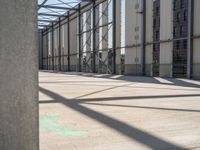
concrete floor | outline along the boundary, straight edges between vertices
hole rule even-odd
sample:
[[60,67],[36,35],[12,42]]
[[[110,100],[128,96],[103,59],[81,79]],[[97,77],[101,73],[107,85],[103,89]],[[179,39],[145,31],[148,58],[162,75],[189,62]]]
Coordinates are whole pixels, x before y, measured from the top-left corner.
[[196,150],[200,149],[200,82],[191,80],[181,79],[169,79],[141,77],[101,75],[97,74],[71,73],[60,73],[40,72],[40,98],[39,102],[40,108],[40,144],[41,150],[151,150],[174,150],[185,149]]

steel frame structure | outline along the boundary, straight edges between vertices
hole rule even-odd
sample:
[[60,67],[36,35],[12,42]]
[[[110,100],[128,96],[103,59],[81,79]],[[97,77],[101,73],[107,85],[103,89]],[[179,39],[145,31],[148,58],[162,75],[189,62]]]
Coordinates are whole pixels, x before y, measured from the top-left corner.
[[[48,45],[42,46],[42,69],[47,69],[67,71],[73,71],[72,67],[71,62],[72,57],[77,57],[77,71],[82,72],[93,72],[115,74],[116,72],[116,50],[124,48],[141,47],[141,58],[142,74],[145,74],[145,51],[146,46],[151,45],[158,45],[162,43],[166,43],[173,42],[181,40],[187,40],[187,46],[188,44],[187,53],[187,77],[190,78],[192,77],[192,63],[193,39],[200,38],[200,35],[193,35],[193,10],[194,4],[193,0],[188,0],[188,11],[187,32],[187,37],[182,38],[182,37],[178,38],[174,37],[170,39],[162,40],[153,40],[150,42],[145,42],[146,36],[146,27],[145,23],[146,13],[146,0],[142,1],[143,7],[141,12],[137,12],[143,17],[142,22],[142,34],[141,32],[142,39],[141,44],[137,44],[121,46],[116,46],[116,0],[85,0],[88,3],[79,3],[73,7],[67,7],[51,6],[44,4],[49,0],[45,0],[42,4],[38,5],[38,10],[42,8],[53,9],[52,13],[38,13],[39,16],[49,17],[58,17],[54,20],[48,19],[38,19],[38,25],[40,33],[42,37],[41,42],[44,43],[46,39],[43,38],[50,32],[51,32],[51,50],[52,56],[45,57],[44,50],[46,47],[48,50]],[[77,31],[77,49],[76,53],[72,52],[71,46],[70,35],[71,27],[70,23],[73,19],[77,19]],[[109,1],[112,6],[112,21],[106,23],[100,24],[98,19],[108,17],[108,14],[104,13],[109,10],[99,13],[99,5],[107,3],[109,6]],[[67,25],[66,29],[67,33],[67,54],[61,54],[61,26],[66,25]],[[59,40],[58,53],[57,57],[55,54],[55,44],[53,41],[56,33],[50,31],[58,30]],[[112,29],[112,42],[111,47],[108,46],[100,49],[100,45],[104,42],[108,42],[108,35],[110,32]],[[67,69],[63,69],[62,60],[66,57],[67,59]],[[55,13],[56,8],[58,10],[66,10],[65,14]],[[100,29],[105,31],[101,37],[101,40],[99,35]],[[106,52],[107,54],[106,58],[102,58],[102,52]],[[57,60],[58,62],[58,68],[54,65]],[[43,62],[47,62],[47,66],[44,66]],[[107,68],[105,73],[102,68]],[[84,16],[86,13],[86,18],[84,21]],[[52,67],[50,68],[49,64],[52,64]],[[86,28],[83,26],[87,26]],[[84,41],[83,39],[86,37]]]
[[[115,38],[116,40],[115,29],[116,24],[115,19],[116,6],[115,0],[101,0],[97,2],[94,0],[83,0],[84,2],[88,2],[82,5],[82,3],[77,4],[76,6],[71,8],[67,7],[61,7],[55,6],[45,5],[48,0],[44,0],[42,4],[38,5],[38,10],[42,8],[67,10],[67,12],[63,14],[42,13],[38,13],[38,16],[52,16],[58,18],[54,20],[48,19],[38,19],[38,26],[43,28],[39,30],[42,37],[42,43],[44,43],[44,37],[46,36],[46,43],[49,40],[47,35],[51,32],[51,56],[47,55],[45,58],[43,53],[42,55],[42,69],[47,69],[63,71],[71,71],[71,65],[70,61],[71,57],[77,56],[78,62],[76,71],[85,71],[89,70],[89,72],[101,72],[101,65],[107,67],[106,73],[114,74],[116,65],[116,51],[116,46]],[[77,25],[78,23],[77,32],[77,53],[71,53],[70,42],[70,21],[73,20],[69,18],[74,15],[77,15],[73,18],[77,19]],[[63,55],[61,52],[61,26],[67,24],[68,41],[67,42],[67,55]],[[112,47],[110,48],[99,49],[99,45],[104,41],[108,42],[106,38],[104,38],[108,36],[110,30],[112,30]],[[108,21],[108,14],[107,15],[103,12],[108,10],[108,5],[112,5],[112,21],[99,25],[99,22],[102,17],[106,17]],[[58,29],[58,54],[55,53],[55,48],[54,39],[55,35],[54,30]],[[99,5],[104,3],[108,3],[104,11],[99,15]],[[67,57],[67,70],[63,69],[61,63],[65,56]],[[107,28],[106,34],[105,32],[99,41],[96,40],[99,39],[99,30],[103,30],[103,29]],[[102,60],[100,52],[107,51],[108,54],[106,59]],[[88,13],[86,12],[90,12],[89,17],[84,24],[83,20],[83,14]],[[87,38],[85,43],[83,43],[83,34],[91,34]],[[83,30],[83,25],[90,26],[89,30]],[[84,58],[84,56],[90,54],[90,58]],[[85,52],[83,50],[85,46],[88,48]],[[47,49],[49,49],[48,43],[45,47]],[[47,25],[42,24],[42,22],[47,22]],[[42,46],[42,51],[44,51],[44,44]],[[111,60],[109,65],[109,55]],[[58,62],[58,66],[55,66],[56,62]],[[91,61],[91,65],[89,65],[89,61]],[[44,62],[47,66],[43,66]],[[97,18],[98,15],[101,18]],[[111,52],[111,55],[108,53]],[[88,45],[92,42],[92,44]],[[88,8],[85,10],[83,9]]]

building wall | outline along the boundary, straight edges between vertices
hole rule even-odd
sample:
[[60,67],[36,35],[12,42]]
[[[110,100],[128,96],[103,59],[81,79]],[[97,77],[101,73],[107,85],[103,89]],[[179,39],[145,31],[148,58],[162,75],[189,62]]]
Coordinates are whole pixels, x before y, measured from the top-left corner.
[[[153,42],[155,42],[153,38],[155,34],[153,30],[154,21],[153,20],[153,6],[154,0],[146,0],[145,35],[145,54],[143,59],[142,39],[143,35],[142,20],[143,13],[142,6],[143,0],[125,0],[125,38],[125,75],[143,75],[142,63],[145,58],[145,75],[150,76],[154,76],[154,59]],[[173,38],[174,22],[173,24],[174,15],[173,4],[174,0],[160,0],[160,26],[159,41],[159,52],[158,75],[161,77],[173,77],[174,72],[173,68],[174,64],[173,56],[174,50]],[[103,16],[105,15],[109,16],[112,11],[109,5],[109,10],[105,9],[109,1],[105,1],[101,4],[96,6],[96,47],[95,50],[100,52],[96,52],[96,72],[101,73],[111,73],[112,65],[109,60],[109,48],[112,49],[112,33],[110,32],[106,35],[109,26],[100,27],[100,29],[97,29],[100,25],[105,24],[109,22],[109,17]],[[77,53],[78,37],[77,30],[78,28],[77,13],[76,13],[70,17],[70,49],[71,71],[78,71],[78,57]],[[116,55],[116,73],[120,75],[122,70],[121,65],[121,29],[121,0],[116,0],[116,48],[117,46]],[[199,38],[194,38],[193,43],[193,71],[192,73],[194,78],[199,78],[200,74],[199,67],[200,62],[199,55]],[[85,34],[91,45],[87,45],[85,57],[87,64],[83,70],[86,72],[93,72],[92,62],[93,57],[92,36],[89,31]],[[198,15],[200,5],[198,0],[194,0],[194,35],[199,37],[200,33],[199,28],[200,21]],[[89,11],[92,10],[92,3],[88,6],[84,8],[80,11],[85,13],[87,17],[90,15],[89,21],[90,23],[86,25],[86,29],[88,30],[92,29],[92,13]],[[61,39],[64,43],[61,42],[62,48],[62,54],[67,55],[67,25],[63,25],[65,33]],[[54,55],[58,56],[58,29],[55,29],[54,38],[55,46]],[[64,57],[62,61],[63,71],[67,71],[67,58]],[[51,65],[51,61],[47,62],[45,58],[43,67],[47,69],[48,63]],[[44,58],[47,54],[46,44],[44,44]],[[55,58],[55,66],[58,66],[58,57]],[[100,60],[101,58],[105,65],[101,66]],[[107,41],[102,40],[103,34]],[[47,39],[44,36],[43,40],[45,43]],[[97,0],[96,3],[102,2],[102,0]],[[83,67],[83,60],[81,60],[82,65]],[[104,11],[104,15],[102,15],[102,11]],[[101,40],[102,44],[98,44]],[[65,21],[62,23],[66,23],[66,19]],[[82,40],[82,45],[84,44]]]
[[[153,39],[152,40],[153,34],[153,18],[152,20],[153,12],[153,0],[146,0],[146,43],[152,43]],[[146,72],[144,73],[148,76],[152,76],[153,75],[152,71],[153,52],[153,46],[152,44],[148,44],[147,46],[146,44],[145,51],[146,49],[145,58],[146,63],[145,68]]]
[[[172,24],[173,18],[173,12],[172,14],[173,6],[173,0],[161,0],[160,3],[160,37],[160,41],[166,41],[173,38],[173,22]],[[170,42],[166,42],[160,43],[160,65],[159,70],[161,78],[162,77],[172,77],[172,55],[173,44],[171,40]]]
[[140,32],[141,28],[140,24],[141,20],[140,21],[141,16],[142,15],[136,12],[140,11],[141,4],[141,0],[137,1],[138,0],[126,0],[125,9],[126,10],[125,15],[125,23],[125,42],[127,46],[129,46],[133,45],[132,47],[126,48],[125,49],[125,74],[129,75],[133,74],[134,75],[141,75],[141,50],[140,46],[137,45],[140,44],[141,44],[141,36]]
[[[198,39],[194,39],[193,44],[193,77],[197,79],[200,79],[200,38],[196,38]],[[200,11],[200,1],[198,0],[194,0],[194,36],[199,36],[200,34],[200,19],[199,15]]]

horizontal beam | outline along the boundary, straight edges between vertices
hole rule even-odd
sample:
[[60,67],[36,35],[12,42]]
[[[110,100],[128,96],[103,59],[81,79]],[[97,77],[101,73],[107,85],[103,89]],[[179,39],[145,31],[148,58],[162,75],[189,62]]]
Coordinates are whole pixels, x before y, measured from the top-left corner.
[[53,22],[57,22],[56,21],[50,20],[45,20],[39,19],[38,22],[51,22],[49,23]]
[[46,16],[59,17],[67,17],[67,15],[52,14],[42,13],[38,13],[38,16]]
[[56,9],[69,10],[78,10],[75,8],[70,7],[72,8],[69,7],[62,7],[58,6],[46,5],[38,5],[39,8],[45,8]]

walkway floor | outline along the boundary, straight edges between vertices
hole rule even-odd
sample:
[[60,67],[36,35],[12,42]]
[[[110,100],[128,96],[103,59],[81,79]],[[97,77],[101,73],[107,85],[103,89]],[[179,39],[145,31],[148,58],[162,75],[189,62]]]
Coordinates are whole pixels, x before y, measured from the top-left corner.
[[200,82],[191,80],[181,79],[172,79],[124,76],[116,75],[117,76],[95,74],[73,73],[61,73],[39,72],[40,80],[40,98],[39,102],[40,108],[40,144],[41,150],[153,150],[175,150],[188,149],[195,150],[200,149]]

